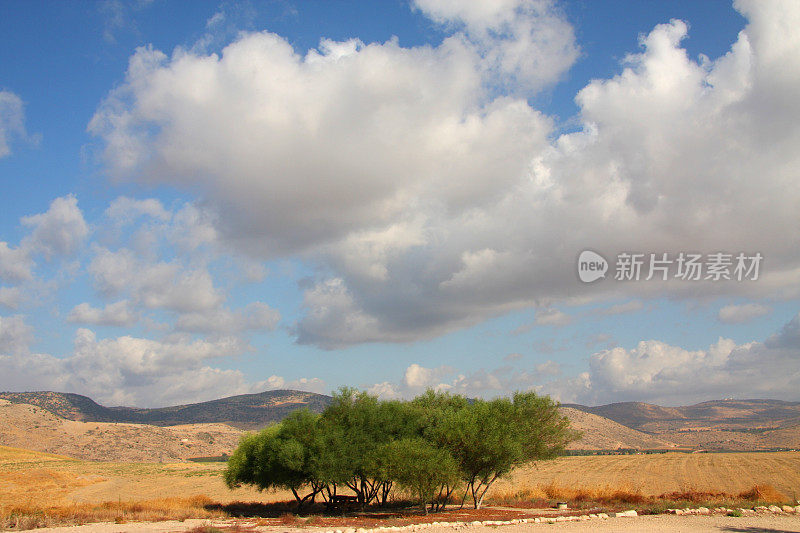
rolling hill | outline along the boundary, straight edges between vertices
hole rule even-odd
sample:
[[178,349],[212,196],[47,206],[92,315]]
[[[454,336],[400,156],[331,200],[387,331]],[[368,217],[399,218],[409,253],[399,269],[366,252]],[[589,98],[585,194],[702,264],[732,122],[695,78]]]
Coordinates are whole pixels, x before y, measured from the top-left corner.
[[315,412],[320,412],[330,403],[331,397],[314,393],[290,390],[276,390],[253,394],[239,395],[205,402],[161,408],[107,407],[98,404],[88,397],[72,393],[43,392],[0,393],[0,398],[12,403],[33,405],[45,409],[57,416],[74,421],[145,424],[159,426],[168,426],[184,424],[223,423],[242,429],[256,429],[280,420],[296,409],[306,407]]
[[800,425],[800,402],[787,402],[775,400],[736,400],[731,399],[705,402],[689,406],[677,407],[663,407],[656,405],[638,402],[624,402],[592,407],[566,403],[564,407],[569,407],[608,418],[633,429],[653,433],[692,429],[760,430],[794,427]]
[[570,408],[600,416],[655,437],[689,447],[712,450],[733,450],[738,451],[784,449],[800,449],[800,403],[758,399],[748,400],[736,400],[731,399],[705,402],[689,406],[667,407],[638,402],[617,403],[594,407],[570,404]]
[[164,427],[142,424],[107,422],[88,422],[66,419],[38,406],[21,403],[13,403],[0,399],[0,445],[56,454],[88,460],[128,462],[174,462],[196,457],[211,457],[229,453],[237,446],[242,431],[224,424],[189,424]]
[[572,428],[584,433],[581,439],[566,446],[568,450],[601,450],[634,449],[648,450],[661,449],[674,449],[678,447],[674,442],[635,430],[601,416],[562,406],[561,413],[569,418]]
[[[78,394],[51,392],[0,393],[0,445],[16,446],[88,459],[153,461],[218,455],[231,452],[243,431],[257,429],[282,419],[295,409],[306,407],[319,413],[332,401],[330,396],[291,390],[278,390],[230,397],[206,402],[160,408],[106,407]],[[668,407],[636,402],[618,403],[593,407],[566,404],[561,407],[562,413],[569,417],[574,428],[583,432],[583,438],[569,445],[570,450],[658,449],[757,450],[800,449],[800,404],[770,400],[722,400],[681,407]]]

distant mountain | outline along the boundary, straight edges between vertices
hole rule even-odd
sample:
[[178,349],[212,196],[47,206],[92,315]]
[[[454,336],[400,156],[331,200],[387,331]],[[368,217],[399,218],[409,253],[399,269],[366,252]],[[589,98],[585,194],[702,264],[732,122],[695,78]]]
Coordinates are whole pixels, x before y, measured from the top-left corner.
[[131,423],[164,426],[204,423],[223,423],[243,429],[256,429],[281,420],[294,410],[306,407],[315,412],[320,412],[332,401],[330,396],[294,390],[275,390],[260,393],[234,396],[205,402],[161,408],[105,407],[84,396],[71,393],[46,392],[0,393],[0,398],[13,403],[29,404],[43,408],[60,417],[75,421]]
[[733,451],[783,449],[800,449],[800,402],[788,402],[773,400],[754,399],[750,400],[719,400],[679,407],[666,407],[638,402],[623,402],[594,407],[570,404],[565,406],[600,416],[641,432],[683,446],[711,450],[724,450]]
[[663,407],[656,405],[638,402],[624,402],[592,407],[567,403],[564,407],[569,407],[608,418],[631,428],[650,433],[660,433],[668,431],[700,429],[753,430],[767,430],[792,427],[800,425],[800,402],[787,402],[775,400],[754,399],[750,400],[729,400],[710,401],[688,406],[676,407]]
[[[593,407],[571,404],[562,405],[562,412],[569,417],[573,426],[584,433],[583,439],[569,446],[574,450],[616,449],[620,448],[651,449],[689,448],[713,450],[800,449],[800,402],[785,402],[773,400],[721,400],[680,407],[666,407],[638,402],[617,403]],[[16,404],[28,404],[45,410],[62,419],[87,423],[124,423],[166,427],[190,424],[225,424],[241,430],[257,429],[281,420],[294,410],[306,407],[315,412],[321,412],[332,401],[330,396],[291,390],[277,390],[254,394],[240,395],[205,402],[161,408],[105,407],[82,395],[54,392],[0,393],[0,399]],[[38,427],[36,422],[27,423],[26,427]],[[56,446],[43,451],[59,451]],[[218,436],[217,443],[224,441]]]
[[561,414],[568,417],[572,428],[582,432],[582,438],[569,444],[566,450],[615,450],[619,449],[662,450],[677,449],[678,445],[674,442],[641,432],[618,423],[607,418],[568,407],[560,407]]

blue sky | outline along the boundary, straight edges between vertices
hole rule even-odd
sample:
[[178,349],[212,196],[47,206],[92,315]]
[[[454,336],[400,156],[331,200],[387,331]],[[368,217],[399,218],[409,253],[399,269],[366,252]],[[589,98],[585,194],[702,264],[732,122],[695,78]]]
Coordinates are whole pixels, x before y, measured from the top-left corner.
[[[325,393],[347,384],[387,397],[410,397],[430,387],[486,397],[532,388],[567,402],[649,401],[672,405],[726,397],[763,397],[800,401],[800,338],[799,297],[800,95],[800,10],[794,2],[552,2],[544,1],[228,2],[108,1],[92,3],[5,2],[0,17],[0,348],[0,389],[77,391],[108,405],[168,405],[275,388],[295,388]],[[679,254],[699,253],[706,265],[715,252],[764,258],[749,279],[712,279],[688,280],[675,277]],[[668,254],[669,280],[615,280],[619,255],[623,253]],[[577,259],[582,250],[596,251],[609,263],[606,277],[586,284],[579,279]]]

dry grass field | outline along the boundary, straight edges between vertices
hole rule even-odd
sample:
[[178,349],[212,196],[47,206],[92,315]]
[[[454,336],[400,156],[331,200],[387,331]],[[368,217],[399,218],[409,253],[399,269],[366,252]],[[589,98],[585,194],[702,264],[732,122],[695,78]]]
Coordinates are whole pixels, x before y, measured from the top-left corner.
[[291,493],[264,493],[245,488],[231,490],[226,487],[221,477],[225,463],[197,463],[189,462],[168,464],[103,462],[80,460],[62,456],[0,446],[0,506],[36,504],[43,502],[53,505],[70,505],[75,503],[118,502],[137,502],[167,498],[189,498],[202,496],[221,503],[236,501],[271,501],[291,499]]
[[[161,520],[225,516],[217,504],[237,502],[276,502],[293,500],[290,492],[263,493],[247,488],[229,490],[220,478],[225,463],[133,463],[88,461],[57,455],[0,446],[0,526],[21,528],[62,523],[78,523],[107,520]],[[686,454],[674,453],[649,455],[565,457],[517,470],[510,478],[497,483],[489,495],[489,503],[504,504],[509,502],[559,499],[583,501],[594,498],[609,503],[644,503],[645,498],[675,492],[724,493],[740,496],[757,484],[772,485],[776,490],[744,499],[786,501],[800,497],[800,452],[775,453]],[[622,493],[623,497],[607,497]]]
[[224,485],[220,475],[225,463],[196,463],[188,462],[171,464],[104,462],[81,460],[63,456],[0,446],[0,528],[28,529],[34,527],[102,521],[129,520],[159,521],[168,519],[205,518],[224,516],[223,512],[206,508],[207,504],[224,504],[238,501],[255,502],[285,501],[293,498],[290,492],[263,493],[247,488],[231,490]]
[[498,482],[494,493],[501,493],[552,486],[594,489],[604,487],[616,488],[639,493],[645,496],[656,496],[668,493],[689,491],[739,493],[749,490],[755,485],[770,485],[789,498],[795,499],[800,497],[800,452],[702,453],[671,453],[644,455],[608,455],[563,457],[517,470],[509,479]]
[[[755,485],[771,485],[789,498],[800,498],[800,452],[775,452],[771,453],[705,453],[699,454],[671,453],[647,455],[616,455],[564,457],[519,469],[511,477],[497,482],[493,490],[495,494],[553,486],[588,488],[614,487],[653,496],[674,492],[690,491],[739,493],[750,489]],[[204,496],[216,502],[253,501],[269,502],[293,499],[290,492],[266,493],[247,488],[229,490],[220,478],[225,463],[175,463],[171,464],[102,462],[79,460],[67,457],[0,446],[0,505],[4,506],[45,501],[61,505],[110,501],[132,502],[166,498],[186,498]]]

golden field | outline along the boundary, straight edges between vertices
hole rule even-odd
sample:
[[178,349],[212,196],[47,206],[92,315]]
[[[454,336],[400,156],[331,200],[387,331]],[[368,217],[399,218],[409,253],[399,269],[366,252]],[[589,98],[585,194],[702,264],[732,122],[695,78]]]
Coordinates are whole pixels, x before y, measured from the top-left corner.
[[[74,503],[133,502],[167,498],[189,498],[201,496],[215,502],[251,501],[272,502],[292,499],[290,492],[266,493],[247,488],[229,490],[220,478],[225,463],[130,463],[85,461],[62,456],[0,446],[0,506],[31,504],[69,505]],[[519,469],[509,477],[496,483],[492,492],[499,494],[551,486],[591,489],[613,487],[650,496],[683,491],[740,493],[757,485],[771,485],[789,498],[800,498],[800,452],[754,453],[725,453],[579,456],[558,458]]]
[[270,501],[292,499],[291,492],[267,494],[248,488],[231,490],[226,487],[221,477],[225,463],[199,463],[187,462],[170,464],[105,462],[81,460],[63,456],[0,446],[0,506],[37,504],[64,505],[110,501],[117,502],[133,502],[174,497],[181,498],[204,496],[220,503],[235,501]]
[[[89,461],[58,455],[0,446],[0,528],[28,529],[34,527],[102,521],[157,520],[226,517],[228,512],[220,506],[235,502],[268,503],[293,500],[290,491],[263,493],[249,488],[227,489],[221,478],[225,463],[137,463]],[[695,505],[710,502],[764,502],[785,503],[800,496],[800,452],[701,454],[671,453],[649,455],[564,457],[519,469],[506,479],[495,484],[487,499],[488,505],[544,504],[548,501],[573,501],[580,507],[592,502],[617,507],[621,505],[663,505],[679,500],[688,500]]]
[[519,469],[510,477],[497,483],[494,493],[505,493],[518,490],[531,490],[537,487],[555,486],[588,489],[607,488],[617,488],[647,496],[657,496],[670,493],[691,491],[700,492],[721,492],[736,494],[749,490],[755,485],[769,485],[793,500],[800,497],[800,452],[685,453],[670,452],[661,454],[584,456],[564,457]]

